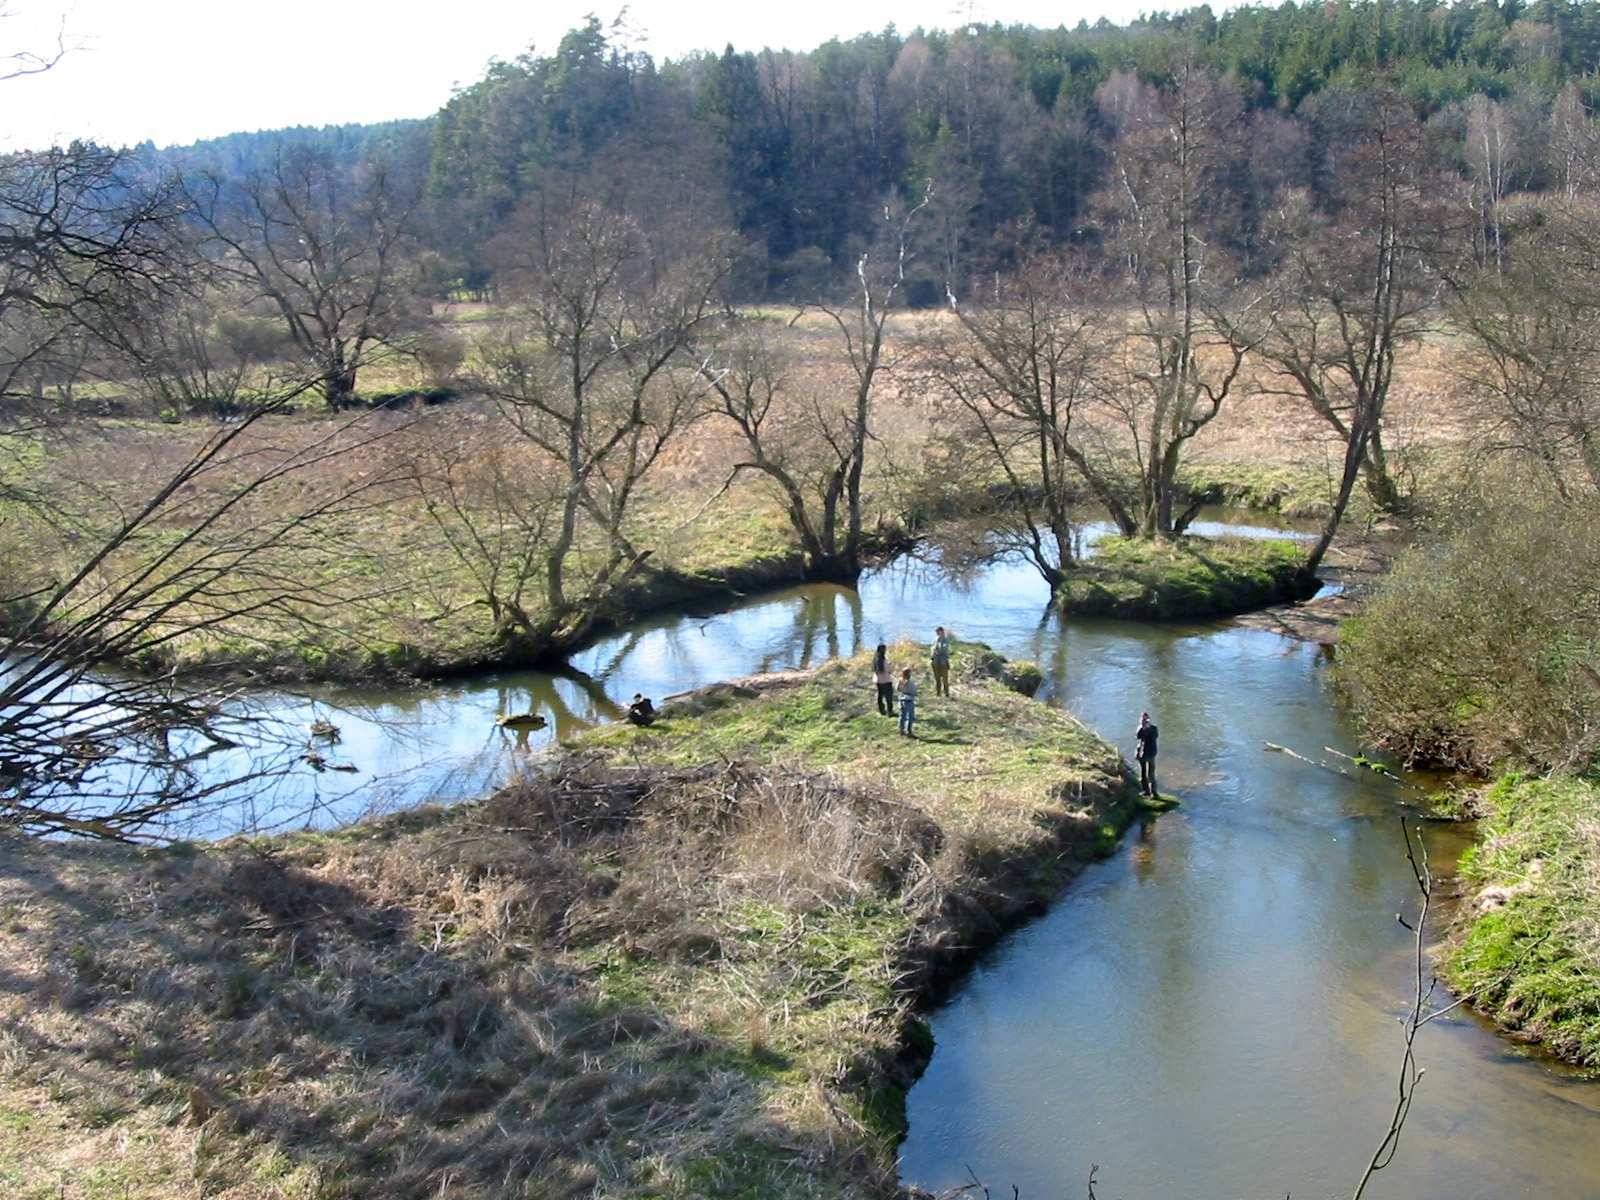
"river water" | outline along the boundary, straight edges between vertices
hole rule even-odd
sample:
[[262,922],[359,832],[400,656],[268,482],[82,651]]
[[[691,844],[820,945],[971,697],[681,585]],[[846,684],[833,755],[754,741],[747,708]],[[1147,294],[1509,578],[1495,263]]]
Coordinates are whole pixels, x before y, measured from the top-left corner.
[[[1409,985],[1410,937],[1394,918],[1416,902],[1397,822],[1399,787],[1374,775],[1352,779],[1263,749],[1268,740],[1316,757],[1359,748],[1334,703],[1319,649],[1227,623],[1158,626],[1052,617],[1041,580],[1021,563],[996,563],[964,583],[904,559],[863,577],[858,591],[818,585],[764,595],[710,614],[653,618],[574,657],[570,675],[515,671],[417,692],[332,690],[276,699],[270,707],[292,720],[332,717],[344,734],[329,754],[360,774],[297,772],[249,811],[215,811],[188,830],[198,835],[243,825],[330,824],[381,808],[477,795],[545,741],[615,715],[636,691],[655,697],[754,671],[802,666],[903,635],[926,641],[936,623],[1043,667],[1047,701],[1066,705],[1131,756],[1136,715],[1148,708],[1161,728],[1161,784],[1183,807],[1130,834],[1118,855],[1089,869],[1045,916],[1016,931],[983,960],[931,1020],[937,1047],[927,1072],[911,1091],[902,1178],[935,1190],[981,1178],[996,1196],[1081,1196],[1091,1164],[1100,1164],[1099,1196],[1143,1200],[1346,1196],[1389,1119]],[[1397,1158],[1367,1195],[1428,1200],[1600,1197],[1600,1087],[1519,1052],[1464,1013],[1428,1026],[1418,1041],[1426,1076]],[[550,716],[551,726],[520,740],[495,728],[494,715],[530,708]],[[1436,866],[1446,867],[1463,844],[1457,832],[1433,825],[1426,833]]]

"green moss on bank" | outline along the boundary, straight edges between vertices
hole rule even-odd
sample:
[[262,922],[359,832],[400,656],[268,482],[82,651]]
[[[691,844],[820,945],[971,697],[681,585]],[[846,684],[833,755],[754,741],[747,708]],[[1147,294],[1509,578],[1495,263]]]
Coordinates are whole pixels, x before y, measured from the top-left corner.
[[1481,842],[1463,857],[1459,873],[1470,884],[1445,961],[1452,987],[1472,994],[1474,1004],[1504,1027],[1538,1039],[1560,1056],[1592,1068],[1600,1067],[1600,783],[1568,777],[1532,778],[1506,775],[1482,799],[1487,814],[1480,830]]
[[1228,615],[1311,596],[1319,585],[1305,573],[1305,549],[1294,541],[1275,539],[1187,537],[1170,542],[1109,536],[1096,543],[1093,556],[1079,564],[1058,591],[1058,601],[1066,613],[1140,619],[1164,619]]
[[[613,727],[588,736],[562,763],[473,805],[412,813],[343,831],[158,852],[0,841],[0,950],[11,978],[0,998],[0,1072],[16,1119],[0,1114],[0,1176],[17,1195],[51,1195],[115,1177],[127,1198],[169,1195],[174,1178],[205,1194],[426,1197],[887,1197],[897,1194],[893,1147],[904,1126],[904,1090],[932,1048],[915,1005],[1010,922],[1045,903],[1083,863],[1108,851],[1137,809],[1119,755],[1069,715],[1024,697],[992,677],[996,655],[959,646],[952,697],[923,696],[919,738],[902,738],[876,708],[865,660],[698,694],[648,731]],[[902,645],[894,657],[923,669],[927,648]]]

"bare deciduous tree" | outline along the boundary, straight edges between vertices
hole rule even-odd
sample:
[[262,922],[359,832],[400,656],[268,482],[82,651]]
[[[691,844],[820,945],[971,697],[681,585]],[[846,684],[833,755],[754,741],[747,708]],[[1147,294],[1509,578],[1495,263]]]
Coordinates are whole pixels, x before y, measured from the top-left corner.
[[[543,610],[522,629],[533,645],[555,647],[573,642],[592,626],[610,596],[636,574],[652,551],[634,544],[627,517],[638,489],[671,440],[700,414],[704,385],[699,369],[685,356],[690,337],[716,310],[717,292],[733,261],[727,248],[714,244],[691,256],[659,257],[640,223],[602,203],[580,198],[570,205],[542,195],[501,248],[507,287],[517,304],[518,319],[505,335],[480,347],[485,366],[479,385],[493,398],[515,432],[545,455],[559,482],[560,505],[544,548]],[[582,557],[580,578],[574,587],[573,566]]]
[[1116,84],[1118,133],[1112,144],[1112,182],[1101,199],[1133,310],[1116,356],[1126,384],[1106,394],[1115,418],[1127,431],[1139,480],[1137,507],[1123,527],[1124,534],[1166,538],[1181,534],[1198,511],[1197,503],[1183,510],[1178,471],[1187,444],[1216,417],[1236,384],[1250,342],[1240,337],[1241,320],[1226,310],[1235,303],[1231,278],[1217,244],[1233,203],[1225,179],[1230,159],[1238,153],[1242,106],[1236,90],[1209,77],[1193,60],[1191,48],[1174,64],[1172,84],[1161,92],[1129,79]]
[[406,473],[428,516],[451,555],[472,579],[476,592],[470,602],[487,606],[496,638],[502,642],[521,636],[534,637],[543,593],[547,551],[567,498],[556,472],[539,473],[541,455],[516,452],[527,448],[507,441],[500,421],[468,417],[437,424],[407,456]]
[[[324,534],[323,517],[370,501],[383,479],[361,472],[320,485],[306,481],[333,460],[361,452],[381,435],[345,421],[307,436],[297,429],[274,437],[261,422],[313,386],[310,380],[265,381],[256,375],[231,398],[238,415],[195,442],[175,468],[145,495],[124,498],[84,481],[36,498],[35,509],[65,536],[35,541],[39,561],[9,573],[0,606],[12,619],[0,647],[0,822],[35,831],[127,838],[146,835],[151,826],[210,801],[219,803],[285,770],[294,762],[293,734],[253,718],[226,684],[110,671],[132,662],[152,670],[184,640],[266,624],[300,628],[317,620],[318,607],[340,602],[330,586],[341,572],[339,547]],[[165,366],[144,362],[137,375],[147,383],[160,374],[162,394],[216,396],[227,371],[200,360],[169,358]],[[201,770],[208,755],[248,743],[242,762],[220,773]],[[170,348],[183,342],[186,317],[177,332],[156,342]]]
[[874,409],[880,377],[889,365],[888,322],[903,300],[913,225],[928,199],[901,213],[886,204],[878,239],[857,258],[857,304],[817,306],[833,327],[839,354],[854,385],[847,396],[798,394],[781,353],[756,330],[735,324],[735,334],[721,352],[700,349],[701,373],[719,398],[721,415],[733,422],[745,444],[746,457],[734,465],[725,488],[744,471],[769,477],[783,493],[786,511],[801,548],[808,578],[853,583],[863,569],[866,544],[863,517],[863,474],[874,432]]
[[1515,452],[1539,464],[1562,498],[1569,501],[1578,489],[1600,490],[1600,291],[1594,283],[1600,264],[1600,240],[1595,237],[1595,203],[1592,197],[1582,195],[1545,204],[1540,224],[1514,245],[1503,270],[1472,281],[1457,294],[1452,314],[1469,335],[1469,349],[1459,372],[1466,394],[1475,401],[1490,448]]
[[[295,733],[262,725],[226,686],[123,671],[129,663],[158,664],[182,640],[264,621],[304,625],[335,598],[311,581],[319,565],[338,572],[338,546],[322,526],[323,515],[370,499],[381,480],[358,469],[308,487],[305,477],[378,436],[347,423],[273,438],[262,418],[292,404],[315,381],[260,373],[206,315],[206,269],[188,235],[182,190],[129,154],[77,143],[0,158],[0,401],[0,442],[21,452],[0,458],[0,493],[23,500],[6,517],[30,525],[0,577],[0,827],[114,838],[148,836],[160,821],[209,802],[246,797],[296,758]],[[21,416],[42,378],[88,359],[119,386],[159,407],[221,401],[233,418],[188,441],[174,467],[121,491],[94,477],[70,479],[58,465],[43,482],[14,472],[51,428]],[[54,52],[10,55],[5,78],[49,68],[61,55]],[[206,759],[247,742],[225,768],[205,769]]]
[[86,341],[103,351],[114,350],[132,315],[162,304],[192,286],[196,272],[176,231],[182,216],[178,196],[168,180],[151,176],[125,153],[76,142],[69,146],[0,157],[0,329],[0,399],[12,415],[27,400],[42,399],[43,382],[65,362],[83,356]]
[[966,305],[950,298],[960,329],[941,332],[932,349],[935,378],[957,407],[950,438],[974,447],[978,469],[998,470],[1005,482],[1004,495],[997,507],[997,532],[1003,546],[1022,553],[1054,589],[1073,564],[1078,527],[1072,505],[1085,486],[1125,530],[1136,524],[1127,502],[1083,438],[1084,414],[1094,403],[1098,370],[1106,351],[1102,310],[1085,302],[1089,281],[1055,254],[1032,253],[990,300]]
[[1587,112],[1577,82],[1571,82],[1564,87],[1552,105],[1549,118],[1547,163],[1563,196],[1570,202],[1591,188],[1600,165],[1600,139],[1597,135],[1594,122]]
[[[52,44],[42,50],[19,49],[0,56],[0,83],[29,75],[37,74],[51,70],[67,54],[67,28],[65,15],[59,25]],[[12,18],[17,15],[9,3],[0,5],[0,22]]]
[[1519,149],[1506,105],[1480,93],[1468,99],[1466,109],[1465,149],[1470,171],[1476,185],[1476,200],[1484,245],[1483,260],[1497,270],[1503,269],[1504,259],[1504,204],[1514,174],[1518,168]]
[[1269,329],[1259,348],[1273,380],[1265,386],[1304,401],[1340,440],[1343,463],[1329,517],[1309,556],[1309,569],[1315,570],[1333,540],[1358,479],[1363,477],[1377,507],[1394,512],[1405,503],[1392,473],[1383,439],[1385,415],[1399,348],[1421,337],[1440,294],[1437,254],[1443,243],[1444,211],[1433,196],[1416,122],[1398,94],[1382,93],[1345,96],[1348,116],[1336,168],[1346,181],[1340,210],[1330,218],[1319,217],[1302,198],[1284,203],[1276,234],[1284,262],[1264,318]]
[[269,166],[239,179],[206,172],[188,188],[194,212],[219,253],[220,264],[281,319],[296,348],[315,369],[326,404],[337,410],[353,402],[358,371],[392,345],[413,321],[406,249],[419,196],[415,187],[401,182],[381,158],[346,169],[324,150],[292,145],[279,147]]

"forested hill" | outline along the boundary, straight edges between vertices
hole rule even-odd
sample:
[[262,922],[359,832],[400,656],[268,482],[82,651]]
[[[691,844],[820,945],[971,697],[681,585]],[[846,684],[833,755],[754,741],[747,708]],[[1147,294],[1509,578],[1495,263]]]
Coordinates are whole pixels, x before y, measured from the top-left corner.
[[[425,244],[439,257],[440,276],[479,292],[493,280],[493,240],[530,196],[555,180],[600,172],[645,194],[670,183],[677,201],[738,228],[765,261],[754,285],[777,294],[806,294],[847,262],[886,196],[916,199],[932,184],[943,274],[980,271],[998,236],[1027,221],[1058,241],[1095,242],[1094,197],[1105,189],[1118,125],[1183,70],[1219,80],[1216,105],[1237,138],[1227,190],[1244,201],[1235,232],[1239,249],[1250,246],[1251,200],[1295,188],[1325,191],[1328,140],[1338,136],[1340,99],[1370,89],[1377,74],[1409,100],[1442,167],[1465,184],[1486,183],[1497,195],[1569,185],[1589,161],[1590,112],[1600,93],[1600,2],[1331,1],[1236,9],[1219,18],[1206,6],[1129,23],[1046,29],[997,25],[940,32],[886,30],[800,52],[727,48],[660,63],[624,47],[593,17],[550,52],[495,63],[428,122],[302,132],[340,154],[395,148],[427,181]],[[239,135],[207,145],[243,167],[268,144],[263,135]]]
[[257,131],[241,131],[203,140],[184,146],[172,146],[157,150],[150,143],[143,149],[165,160],[199,161],[227,173],[242,175],[261,169],[286,142],[329,156],[335,161],[350,166],[378,153],[404,152],[409,155],[428,155],[433,121],[429,119],[401,119],[367,124],[351,123],[317,127],[303,126]]
[[1382,71],[1390,75],[1466,175],[1472,171],[1469,125],[1495,124],[1510,189],[1548,187],[1559,166],[1541,151],[1554,141],[1550,121],[1580,122],[1600,88],[1600,3],[1338,2],[1241,8],[1217,18],[1207,6],[1117,27],[1106,22],[1052,30],[995,26],[934,33],[885,31],[805,52],[726,50],[659,65],[609,44],[598,21],[567,35],[553,55],[505,61],[453,98],[436,118],[431,186],[464,235],[451,250],[467,274],[487,274],[473,232],[499,223],[546,171],[669,142],[698,163],[741,230],[766,250],[773,285],[803,290],[810,275],[841,261],[887,191],[918,192],[929,178],[963,207],[961,239],[973,251],[1010,223],[1027,217],[1062,238],[1082,237],[1088,198],[1105,183],[1107,142],[1118,106],[1128,104],[1137,79],[1160,85],[1184,46],[1212,73],[1235,82],[1253,129],[1254,156],[1240,168],[1272,175],[1300,174],[1315,187],[1316,140],[1332,128],[1318,100]]

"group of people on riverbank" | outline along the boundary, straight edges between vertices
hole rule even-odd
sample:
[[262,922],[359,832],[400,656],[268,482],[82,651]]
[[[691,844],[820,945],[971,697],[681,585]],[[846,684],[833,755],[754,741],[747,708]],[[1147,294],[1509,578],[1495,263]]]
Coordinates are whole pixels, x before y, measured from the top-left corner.
[[[881,642],[876,647],[873,660],[873,681],[876,687],[877,711],[883,715],[895,717],[898,698],[898,731],[903,736],[914,737],[918,684],[912,667],[903,667],[899,672],[898,697],[895,673],[888,660],[888,644]],[[1142,713],[1135,734],[1136,747],[1135,758],[1140,768],[1140,789],[1144,795],[1157,795],[1155,768],[1158,749],[1158,730],[1147,711]],[[946,628],[936,627],[930,653],[930,668],[937,696],[950,696],[951,638]]]
[[[895,674],[888,661],[887,644],[880,642],[876,647],[873,663],[873,679],[876,686],[878,713],[895,717],[898,698],[898,730],[903,736],[914,737],[918,685],[912,667],[906,667],[900,670],[897,698]],[[936,696],[949,696],[951,638],[942,626],[936,628],[930,655],[930,669],[933,677]]]

